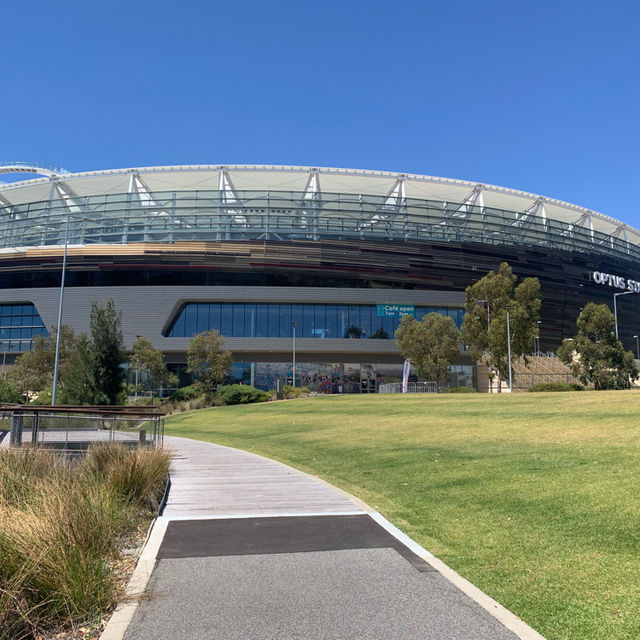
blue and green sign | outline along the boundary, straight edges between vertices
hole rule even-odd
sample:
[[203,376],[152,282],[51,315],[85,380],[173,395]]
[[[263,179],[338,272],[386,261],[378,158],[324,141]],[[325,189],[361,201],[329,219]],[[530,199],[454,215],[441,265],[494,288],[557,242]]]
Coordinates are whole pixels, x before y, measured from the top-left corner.
[[415,305],[385,304],[376,304],[376,317],[401,317],[407,315],[411,315],[415,316]]

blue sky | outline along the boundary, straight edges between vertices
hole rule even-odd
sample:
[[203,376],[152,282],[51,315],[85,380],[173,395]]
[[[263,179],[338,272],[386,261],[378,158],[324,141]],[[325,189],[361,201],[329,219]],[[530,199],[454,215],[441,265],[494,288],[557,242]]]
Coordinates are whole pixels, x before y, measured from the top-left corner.
[[388,170],[459,178],[521,189],[580,204],[640,227],[637,193],[640,175],[638,114],[640,101],[640,3],[627,0],[598,3],[572,1],[425,1],[223,2],[82,2],[48,3],[32,0],[3,6],[2,109],[4,126],[0,142],[0,160],[37,160],[73,171],[168,164],[287,164]]

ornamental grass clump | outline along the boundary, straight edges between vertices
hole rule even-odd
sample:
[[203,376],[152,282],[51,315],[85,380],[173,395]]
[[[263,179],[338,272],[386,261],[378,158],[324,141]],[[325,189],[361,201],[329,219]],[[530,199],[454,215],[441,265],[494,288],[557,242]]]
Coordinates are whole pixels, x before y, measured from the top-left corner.
[[47,451],[23,449],[5,451],[0,454],[0,640],[14,640],[34,638],[43,633],[99,616],[115,602],[117,593],[114,569],[117,563],[124,537],[140,525],[145,514],[149,518],[162,497],[170,459],[168,454],[157,450],[130,450],[115,445],[108,453],[102,446],[89,450],[86,459],[73,462]]

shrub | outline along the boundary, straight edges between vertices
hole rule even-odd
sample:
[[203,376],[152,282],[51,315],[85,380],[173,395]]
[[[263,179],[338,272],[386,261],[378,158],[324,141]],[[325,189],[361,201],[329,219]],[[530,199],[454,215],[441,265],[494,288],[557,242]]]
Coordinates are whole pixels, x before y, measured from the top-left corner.
[[170,396],[170,400],[178,402],[192,400],[205,395],[205,392],[201,385],[190,385],[178,389]]
[[138,447],[131,449],[121,444],[109,444],[105,443],[91,446],[81,464],[88,473],[96,477],[98,481],[113,491],[118,497],[139,506],[157,510],[162,497],[170,463],[170,454],[161,450]]
[[23,403],[24,399],[22,395],[9,378],[3,374],[0,378],[0,402],[7,403]]
[[305,397],[310,395],[310,391],[308,387],[304,386],[298,387],[294,387],[290,385],[285,385],[283,388],[283,394],[285,398],[290,399]]
[[260,402],[265,402],[268,398],[265,392],[249,385],[234,384],[220,387],[217,393],[217,397],[223,404],[228,405],[244,404]]
[[116,578],[113,570],[123,536],[137,525],[143,509],[157,506],[163,491],[169,464],[169,455],[159,450],[142,449],[130,450],[121,445],[102,445],[90,449],[85,459],[76,463],[46,450],[15,449],[0,452],[0,640],[16,640],[20,638],[53,637],[62,623],[81,622],[98,615],[114,603],[116,591]]
[[528,392],[558,392],[577,391],[581,391],[585,388],[580,384],[563,382],[544,382],[540,383],[537,383],[528,388]]
[[467,387],[461,386],[463,387],[453,387],[439,390],[442,393],[477,393],[476,389],[471,387]]

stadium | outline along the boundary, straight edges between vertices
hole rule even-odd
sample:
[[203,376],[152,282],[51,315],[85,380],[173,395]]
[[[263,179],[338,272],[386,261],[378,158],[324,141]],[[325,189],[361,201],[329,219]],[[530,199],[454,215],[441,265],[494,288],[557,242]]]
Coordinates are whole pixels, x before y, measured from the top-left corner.
[[[403,363],[392,336],[403,312],[420,317],[434,310],[463,322],[464,289],[506,259],[519,277],[538,276],[543,294],[538,351],[554,351],[563,338],[575,335],[578,312],[589,301],[617,306],[619,335],[626,348],[636,350],[640,325],[640,231],[606,215],[564,202],[511,189],[444,178],[361,170],[276,166],[179,166],[123,169],[77,173],[26,163],[0,165],[0,174],[24,173],[31,179],[0,183],[0,336],[4,370],[19,354],[31,348],[33,338],[56,326],[64,273],[63,321],[77,332],[88,332],[90,302],[112,299],[122,314],[122,330],[128,348],[138,336],[146,336],[164,353],[169,367],[185,380],[186,351],[190,338],[203,330],[219,329],[234,357],[231,380],[273,389],[276,379],[291,382],[294,350],[297,382],[319,391],[371,392],[380,382],[399,379]],[[453,367],[453,385],[473,385],[473,362],[463,350]]]

